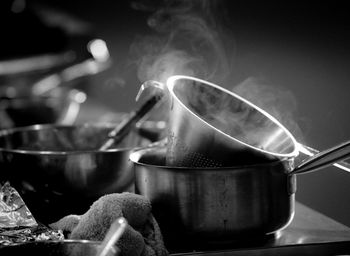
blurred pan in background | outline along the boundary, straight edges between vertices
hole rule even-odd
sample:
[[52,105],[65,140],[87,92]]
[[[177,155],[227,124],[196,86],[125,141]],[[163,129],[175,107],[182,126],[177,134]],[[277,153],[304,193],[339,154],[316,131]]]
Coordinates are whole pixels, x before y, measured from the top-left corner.
[[6,128],[46,123],[71,124],[75,121],[81,104],[86,100],[86,93],[89,76],[94,75],[108,68],[111,63],[109,52],[104,40],[94,37],[88,25],[78,20],[60,12],[27,2],[23,0],[6,0],[0,2],[0,21],[1,37],[0,48],[6,50],[0,51],[0,128]]

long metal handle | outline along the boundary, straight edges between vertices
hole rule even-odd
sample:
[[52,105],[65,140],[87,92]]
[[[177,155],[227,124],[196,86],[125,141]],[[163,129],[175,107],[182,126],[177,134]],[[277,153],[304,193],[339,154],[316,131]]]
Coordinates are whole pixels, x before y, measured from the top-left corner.
[[130,113],[130,115],[125,119],[114,129],[108,134],[108,140],[103,143],[102,146],[100,146],[99,150],[105,150],[109,149],[112,145],[119,143],[130,131],[132,127],[134,127],[137,122],[147,113],[158,103],[162,96],[158,95],[154,95],[156,96],[153,96],[149,99],[138,109]]
[[111,254],[114,245],[115,245],[123,234],[128,224],[127,220],[123,217],[120,217],[114,221],[111,225],[100,247],[100,248],[96,254],[96,256],[103,256],[116,255],[112,253]]
[[[141,86],[138,92],[136,97],[136,101],[138,101],[141,96],[146,89],[152,87],[150,88],[155,88],[161,90],[159,91],[164,91],[165,89],[165,85],[163,83],[153,80],[147,80],[149,81],[145,81]],[[163,95],[163,92],[162,93]]]
[[[41,96],[39,95],[44,95],[50,92],[63,84],[70,84],[69,82],[92,75],[94,75],[102,71],[107,69],[111,64],[110,55],[107,47],[104,41],[96,38],[88,42],[87,48],[89,53],[89,57],[80,62],[73,65],[67,67],[62,70],[46,76],[33,84],[31,91],[34,95]],[[38,62],[33,62],[36,64]]]
[[297,174],[304,173],[312,171],[315,171],[328,166],[337,162],[345,159],[350,157],[350,141],[347,141],[329,149],[313,155],[312,157],[301,164],[290,173],[293,174]]
[[[316,154],[320,153],[320,151],[311,147],[304,145],[300,143],[297,144],[299,151],[299,152],[303,153],[303,154],[311,157],[315,155]],[[340,162],[333,163],[333,166],[348,172],[350,172],[350,163],[343,161],[338,161]]]

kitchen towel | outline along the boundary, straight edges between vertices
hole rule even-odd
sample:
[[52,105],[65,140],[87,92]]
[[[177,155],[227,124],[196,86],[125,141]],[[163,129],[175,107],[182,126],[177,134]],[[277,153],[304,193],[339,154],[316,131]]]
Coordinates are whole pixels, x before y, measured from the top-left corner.
[[103,196],[93,203],[88,211],[82,215],[69,215],[56,222],[51,224],[50,227],[55,229],[62,230],[66,235],[68,239],[84,239],[102,241],[107,233],[110,226],[114,220],[120,217],[125,217],[129,225],[120,239],[117,244],[122,256],[162,256],[169,255],[164,245],[163,238],[157,222],[153,216],[151,211],[152,209],[149,200],[143,196],[127,192],[123,193],[114,193]]

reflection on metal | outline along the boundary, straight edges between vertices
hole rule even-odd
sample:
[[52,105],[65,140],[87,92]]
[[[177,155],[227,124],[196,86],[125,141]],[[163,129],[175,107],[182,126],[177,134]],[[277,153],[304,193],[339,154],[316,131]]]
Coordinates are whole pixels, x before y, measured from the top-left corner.
[[54,89],[60,85],[83,77],[96,74],[104,70],[110,66],[110,55],[106,43],[100,39],[96,39],[89,42],[87,47],[93,58],[85,60],[79,63],[68,67],[57,73],[55,73],[45,77],[37,82],[33,86],[32,91],[34,95],[42,95]]
[[157,81],[153,80],[147,80],[149,81],[145,81],[141,86],[136,96],[135,100],[138,101],[145,90],[146,89],[151,87],[156,88],[162,90],[164,90],[164,84],[161,83]]
[[[197,78],[186,76],[172,76],[167,81],[166,85],[172,98],[170,113],[169,129],[172,133],[174,139],[169,142],[167,160],[167,164],[174,166],[201,166],[204,160],[207,167],[242,165],[268,161],[278,158],[292,158],[298,155],[295,145],[296,141],[292,135],[280,122],[265,111],[247,100],[215,84]],[[192,152],[204,156],[199,158],[185,158]],[[211,150],[215,147],[221,150]],[[180,148],[176,145],[185,145]]]
[[66,52],[58,54],[48,54],[37,56],[25,58],[9,60],[0,61],[0,76],[7,75],[13,75],[21,73],[38,71],[45,70],[69,63],[75,57],[69,52]]
[[105,41],[104,41],[100,39],[96,39],[91,41],[88,43],[88,51],[91,53],[95,60],[103,62],[108,61],[110,57],[110,55],[106,44]]
[[73,89],[70,93],[69,97],[72,99],[70,104],[68,105],[67,109],[61,119],[57,120],[57,124],[68,125],[73,124],[75,121],[77,117],[80,110],[80,105],[85,102],[85,101],[87,97],[85,93],[81,91]]
[[[300,143],[297,143],[297,147],[299,151],[300,152],[308,156],[312,156],[320,152],[320,151],[317,150],[308,146],[306,146]],[[334,164],[332,165],[334,166],[345,171],[350,172],[350,164],[344,161],[341,161]]]

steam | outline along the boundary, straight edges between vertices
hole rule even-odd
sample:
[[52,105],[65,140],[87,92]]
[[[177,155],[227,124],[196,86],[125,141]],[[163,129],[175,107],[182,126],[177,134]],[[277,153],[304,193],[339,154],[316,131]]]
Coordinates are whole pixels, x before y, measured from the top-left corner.
[[165,1],[159,6],[153,6],[134,2],[133,7],[143,10],[154,11],[148,20],[148,24],[156,34],[138,39],[131,49],[138,67],[138,77],[141,82],[152,79],[164,83],[168,77],[179,74],[200,77],[211,81],[220,82],[229,74],[230,66],[228,54],[223,46],[221,34],[221,29],[217,24],[216,20],[213,13],[220,1]]
[[[219,15],[223,15],[221,1],[181,0],[160,1],[160,5],[154,5],[155,1],[141,2],[132,2],[135,9],[151,12],[147,25],[152,29],[154,34],[138,38],[130,49],[138,69],[138,78],[142,83],[148,80],[156,80],[163,83],[172,75],[186,75],[196,77],[220,85],[229,84],[232,67],[231,63],[235,49],[235,45],[231,32],[220,26]],[[186,90],[186,95],[182,95],[187,100],[187,105],[205,120],[227,133],[241,136],[243,141],[247,141],[254,145],[270,145],[268,139],[262,143],[262,138],[272,133],[277,136],[281,130],[259,112],[243,104],[239,104],[223,93],[215,94],[215,90]],[[292,121],[296,104],[292,94],[278,90],[252,78],[249,78],[233,88],[233,91],[265,110],[275,117],[293,133],[301,134],[300,130],[296,123]]]
[[267,83],[261,79],[253,77],[249,77],[233,88],[232,87],[232,91],[258,106],[266,111],[274,117],[290,131],[297,140],[302,141],[303,139],[303,135],[301,130],[297,122],[295,121],[297,113],[297,102],[294,96],[290,91],[284,90],[280,88]]
[[[183,80],[187,82],[179,83],[178,81],[175,92],[178,98],[192,111],[208,123],[225,133],[239,140],[252,146],[272,152],[279,153],[289,153],[292,148],[290,140],[286,140],[288,136],[278,125],[255,108],[223,91],[199,82],[195,82],[188,80]],[[249,94],[250,86],[241,86],[241,91],[247,90],[252,102],[256,100],[251,97],[256,95]],[[208,134],[208,140],[211,134]],[[214,135],[212,139],[217,138]],[[269,99],[268,97],[263,99]]]

